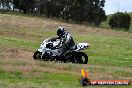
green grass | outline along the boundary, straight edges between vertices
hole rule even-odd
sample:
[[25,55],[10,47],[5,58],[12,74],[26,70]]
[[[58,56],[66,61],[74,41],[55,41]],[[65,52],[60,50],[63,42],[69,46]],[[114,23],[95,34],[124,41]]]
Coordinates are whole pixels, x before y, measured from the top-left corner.
[[116,77],[121,76],[128,77],[132,77],[132,72],[125,71],[119,70],[117,70],[112,74],[116,76]]
[[38,43],[28,40],[21,39],[15,38],[11,37],[13,38],[9,37],[0,37],[0,41],[2,45],[6,45],[10,47],[14,46],[15,47],[19,47],[27,49],[27,50],[30,49],[30,50],[33,49],[37,48],[39,46]]
[[[43,73],[40,77],[40,78],[35,77],[31,77],[31,75],[30,73],[30,77],[27,77],[23,74],[19,72],[12,72],[11,74],[11,72],[0,71],[0,80],[4,81],[5,83],[5,85],[9,86],[12,84],[10,83],[15,84],[24,84],[28,85],[28,83],[31,84],[30,83],[32,84],[39,85],[42,87],[40,88],[45,87],[43,86],[47,84],[47,88],[51,88],[55,87],[53,88],[59,88],[57,87],[61,88],[65,88],[70,87],[75,88],[73,87],[81,88],[78,86],[81,86],[77,83],[79,82],[79,77],[78,77],[75,75],[68,74],[54,73]],[[6,84],[9,83],[9,85]],[[33,87],[34,86],[30,85],[31,86]],[[35,88],[37,88],[36,86]]]
[[[33,77],[31,78],[27,77],[21,73],[19,72],[15,72],[11,73],[3,71],[0,71],[0,78],[2,81],[0,83],[1,87],[4,88],[10,87],[17,88],[17,87],[22,88],[20,87],[27,88],[44,88],[42,87],[51,88],[70,88],[68,87],[73,88],[82,88],[79,84],[79,76],[77,76],[69,74],[53,73],[43,73],[41,76],[41,78],[37,78]],[[130,86],[112,86],[112,88],[131,88]],[[111,88],[110,86],[95,86],[96,87],[101,88]],[[95,87],[94,86],[89,86],[88,88],[91,87],[89,88],[93,88]]]
[[[79,82],[79,80],[81,76],[81,69],[84,68],[90,72],[90,78],[93,79],[125,79],[132,78],[132,43],[131,39],[132,34],[130,33],[126,34],[126,32],[123,32],[122,35],[116,35],[116,31],[110,30],[109,32],[115,34],[110,35],[104,34],[106,35],[100,34],[91,34],[92,32],[90,31],[85,33],[83,32],[77,33],[78,31],[72,31],[72,35],[73,35],[76,42],[77,43],[82,42],[86,42],[90,44],[90,47],[86,50],[84,50],[85,53],[89,55],[89,61],[88,65],[71,64],[69,63],[65,64],[51,62],[34,61],[32,57],[33,51],[34,53],[37,48],[39,48],[40,44],[43,40],[43,39],[47,38],[51,36],[55,37],[56,30],[51,30],[58,26],[62,24],[55,21],[48,22],[53,25],[47,26],[42,26],[46,24],[46,20],[44,24],[42,20],[42,22],[39,23],[43,23],[43,25],[34,27],[32,27],[36,21],[31,25],[23,26],[27,23],[23,23],[19,25],[15,25],[11,23],[4,22],[16,16],[10,15],[11,16],[5,14],[3,18],[0,14],[0,18],[4,21],[0,24],[0,84],[1,88],[82,88]],[[86,88],[96,88],[94,87],[103,88],[131,88],[132,86],[90,86]],[[80,29],[74,25],[68,24],[63,23],[62,25],[68,26],[70,25],[70,27],[76,29]],[[17,15],[17,19],[23,20],[23,17]],[[86,28],[86,31],[90,29],[80,25],[79,26],[82,29]],[[38,17],[33,19],[38,20]],[[16,49],[16,52],[12,51]],[[95,30],[99,30],[97,29],[92,29]],[[104,30],[99,29],[101,30],[99,32]],[[25,20],[28,19],[27,17]],[[21,51],[23,52],[18,52]]]
[[92,64],[96,64],[107,65],[122,66],[128,66],[132,67],[131,63],[132,59],[131,60],[132,56],[131,57],[132,53],[131,49],[132,43],[130,40],[123,38],[108,37],[100,36],[94,36],[84,35],[80,35],[75,37],[76,38],[80,38],[75,40],[81,41],[85,41],[85,38],[89,40],[87,41],[86,42],[90,41],[89,42],[90,44],[90,48],[85,52],[89,53],[89,60],[90,58],[89,63]]

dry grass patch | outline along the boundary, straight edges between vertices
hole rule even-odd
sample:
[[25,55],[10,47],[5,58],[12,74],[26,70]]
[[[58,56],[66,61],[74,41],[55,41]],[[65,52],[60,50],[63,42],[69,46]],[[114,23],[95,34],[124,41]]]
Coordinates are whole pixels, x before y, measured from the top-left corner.
[[[43,31],[49,30],[53,30],[55,31],[58,26],[65,26],[67,30],[77,33],[88,34],[97,35],[112,36],[122,37],[129,38],[131,39],[132,37],[131,33],[125,32],[121,32],[108,29],[97,28],[89,27],[85,25],[72,24],[68,23],[64,23],[56,21],[50,20],[52,19],[43,18],[43,19],[35,17],[36,18],[30,17],[16,16],[12,15],[0,14],[1,24],[12,25],[16,25],[20,27],[24,27],[23,28],[25,27],[29,29],[30,31],[30,29],[34,30],[33,29],[38,31],[42,30],[41,31],[45,30]],[[38,29],[40,30],[37,30]]]

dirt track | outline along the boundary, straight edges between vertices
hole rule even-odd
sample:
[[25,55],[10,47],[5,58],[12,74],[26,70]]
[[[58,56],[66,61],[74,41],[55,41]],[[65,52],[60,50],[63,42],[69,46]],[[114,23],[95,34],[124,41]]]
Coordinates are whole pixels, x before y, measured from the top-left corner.
[[[1,25],[4,24],[8,24],[21,27],[24,28],[26,27],[32,30],[35,30],[39,28],[40,29],[42,30],[40,31],[44,30],[49,30],[49,29],[53,30],[57,30],[55,29],[59,26],[63,26],[67,28],[65,29],[81,34],[79,33],[85,34],[96,35],[115,36],[130,38],[128,39],[132,40],[132,35],[129,34],[131,33],[126,32],[118,31],[106,29],[99,28],[93,27],[89,27],[86,25],[81,25],[68,23],[64,23],[60,22],[45,18],[44,19],[36,18],[25,17],[15,16],[6,15],[0,14],[0,19],[1,19],[0,23]],[[38,31],[39,31],[39,30],[36,30]],[[9,20],[11,21],[8,21]]]

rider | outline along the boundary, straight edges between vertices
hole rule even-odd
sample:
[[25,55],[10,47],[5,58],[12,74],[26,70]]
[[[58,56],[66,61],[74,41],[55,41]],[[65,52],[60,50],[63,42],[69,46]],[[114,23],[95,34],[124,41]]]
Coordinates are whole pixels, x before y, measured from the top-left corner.
[[68,50],[73,48],[75,44],[75,43],[70,33],[66,31],[64,27],[59,27],[57,30],[57,32],[58,38],[55,39],[60,39],[60,43],[55,47],[58,48],[62,48],[62,53],[64,53]]

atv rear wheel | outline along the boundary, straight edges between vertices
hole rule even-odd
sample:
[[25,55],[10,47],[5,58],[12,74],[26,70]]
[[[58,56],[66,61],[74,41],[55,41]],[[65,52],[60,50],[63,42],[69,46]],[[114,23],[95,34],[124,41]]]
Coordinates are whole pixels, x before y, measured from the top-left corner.
[[83,52],[78,52],[79,57],[78,55],[79,59],[78,57],[79,63],[83,64],[87,64],[88,62],[88,58],[87,54],[86,54]]
[[38,51],[36,51],[33,56],[34,60],[41,59],[41,55],[42,53]]
[[69,58],[65,60],[70,60],[70,62],[75,63],[83,64],[87,64],[88,62],[88,58],[87,54],[86,54],[83,52],[74,52],[70,53],[66,56]]

